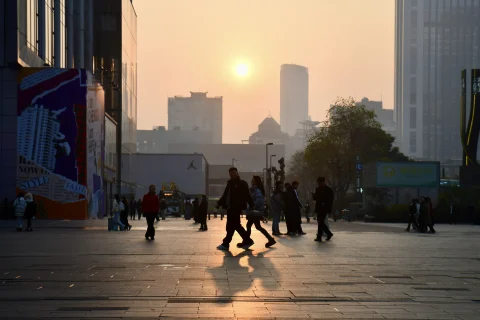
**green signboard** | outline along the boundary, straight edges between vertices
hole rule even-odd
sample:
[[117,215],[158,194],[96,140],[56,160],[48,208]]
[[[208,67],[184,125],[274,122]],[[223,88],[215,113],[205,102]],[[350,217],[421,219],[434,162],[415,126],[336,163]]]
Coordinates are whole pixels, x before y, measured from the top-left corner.
[[439,187],[440,179],[440,162],[377,162],[377,187]]

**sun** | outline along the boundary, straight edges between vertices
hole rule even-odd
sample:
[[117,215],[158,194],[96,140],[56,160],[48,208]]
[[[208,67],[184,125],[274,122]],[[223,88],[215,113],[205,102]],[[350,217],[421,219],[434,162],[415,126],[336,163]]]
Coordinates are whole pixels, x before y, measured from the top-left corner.
[[241,77],[244,77],[248,75],[249,71],[248,65],[244,63],[239,63],[238,65],[237,63],[235,70],[237,75]]

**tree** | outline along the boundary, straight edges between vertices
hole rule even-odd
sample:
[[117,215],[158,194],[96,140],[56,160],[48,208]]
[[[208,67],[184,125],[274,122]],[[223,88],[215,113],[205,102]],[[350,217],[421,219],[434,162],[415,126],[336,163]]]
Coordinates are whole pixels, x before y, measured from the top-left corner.
[[341,203],[355,179],[355,164],[357,159],[364,163],[379,161],[408,161],[408,158],[399,152],[398,148],[393,147],[394,137],[382,130],[381,125],[376,119],[375,112],[362,105],[356,105],[354,98],[339,98],[328,110],[328,117],[323,126],[309,141],[304,153],[304,158],[306,165],[310,170],[326,177],[328,183],[333,189]]

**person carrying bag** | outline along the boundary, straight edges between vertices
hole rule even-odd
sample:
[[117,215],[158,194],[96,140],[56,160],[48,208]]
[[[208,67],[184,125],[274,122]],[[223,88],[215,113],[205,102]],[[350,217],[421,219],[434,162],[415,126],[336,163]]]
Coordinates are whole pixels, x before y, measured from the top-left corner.
[[[268,248],[272,246],[276,243],[275,239],[261,226],[261,222],[264,218],[265,204],[265,191],[260,176],[253,176],[251,183],[253,185],[250,189],[252,199],[254,203],[254,207],[247,210],[246,215],[247,221],[246,230],[248,235],[251,236],[251,229],[252,225],[266,237],[268,241],[264,246]],[[239,243],[236,247],[242,247],[245,245],[243,243]]]

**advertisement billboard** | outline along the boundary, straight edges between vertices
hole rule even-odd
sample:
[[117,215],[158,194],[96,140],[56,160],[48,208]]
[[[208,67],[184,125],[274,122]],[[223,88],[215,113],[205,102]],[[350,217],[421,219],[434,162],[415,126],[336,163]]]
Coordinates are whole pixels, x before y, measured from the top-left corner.
[[384,187],[388,188],[399,187],[439,187],[440,181],[440,162],[377,162],[376,166],[377,170],[377,181],[376,183],[377,187]]
[[103,215],[103,185],[101,168],[103,162],[104,136],[103,116],[104,108],[103,89],[93,81],[92,75],[84,69],[37,68],[22,68],[19,74],[17,116],[18,127],[17,142],[18,161],[17,168],[17,191],[33,193],[39,209],[39,216],[43,218],[62,219],[86,219],[90,210],[92,216]]

